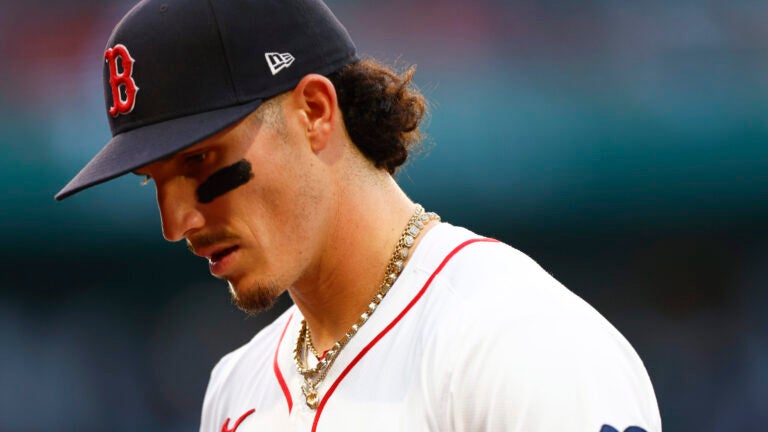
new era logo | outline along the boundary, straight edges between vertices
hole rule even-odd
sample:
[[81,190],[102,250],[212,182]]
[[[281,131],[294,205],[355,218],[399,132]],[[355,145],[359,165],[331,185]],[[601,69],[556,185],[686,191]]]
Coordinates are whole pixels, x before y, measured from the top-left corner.
[[294,62],[295,58],[289,53],[276,53],[265,53],[265,57],[272,73],[273,76],[283,69],[287,68]]

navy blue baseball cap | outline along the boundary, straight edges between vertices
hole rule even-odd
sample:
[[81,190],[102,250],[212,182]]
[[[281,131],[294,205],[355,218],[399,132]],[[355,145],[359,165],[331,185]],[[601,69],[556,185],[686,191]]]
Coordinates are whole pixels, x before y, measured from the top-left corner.
[[104,92],[106,109],[113,138],[105,146],[54,198],[61,200],[89,187],[99,184],[171,155],[217,133],[248,115],[267,99],[294,88],[305,75],[315,73],[326,75],[358,60],[355,47],[347,31],[321,0],[143,0],[127,13],[114,29],[108,41],[104,56]]

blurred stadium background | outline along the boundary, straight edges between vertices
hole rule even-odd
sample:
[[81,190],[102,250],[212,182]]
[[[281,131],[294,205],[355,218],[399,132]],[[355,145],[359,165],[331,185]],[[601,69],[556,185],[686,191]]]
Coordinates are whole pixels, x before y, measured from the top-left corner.
[[[349,29],[361,52],[399,65],[418,64],[416,81],[432,101],[428,148],[398,178],[410,195],[446,220],[498,238],[528,253],[572,290],[593,304],[628,338],[644,360],[656,389],[666,431],[711,431],[764,430],[768,424],[768,319],[763,311],[768,304],[768,54],[768,1],[694,1],[420,0],[336,0],[329,3]],[[231,305],[224,285],[209,276],[205,263],[189,254],[182,245],[162,241],[152,188],[141,188],[133,175],[56,204],[52,197],[109,138],[101,91],[102,52],[112,27],[134,2],[127,0],[0,0],[0,182],[0,237],[5,238],[0,257],[0,431],[196,431],[207,375],[220,356],[248,340],[271,316],[247,318]]]

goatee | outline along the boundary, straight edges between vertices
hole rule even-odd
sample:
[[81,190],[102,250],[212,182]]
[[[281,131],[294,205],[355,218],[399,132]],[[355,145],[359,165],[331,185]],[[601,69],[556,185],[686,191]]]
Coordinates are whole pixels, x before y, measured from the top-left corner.
[[228,282],[229,289],[231,294],[233,303],[240,309],[246,313],[252,315],[265,311],[271,308],[279,297],[282,291],[276,283],[272,282],[268,282],[264,284],[259,284],[248,289],[242,289],[238,290],[231,282]]

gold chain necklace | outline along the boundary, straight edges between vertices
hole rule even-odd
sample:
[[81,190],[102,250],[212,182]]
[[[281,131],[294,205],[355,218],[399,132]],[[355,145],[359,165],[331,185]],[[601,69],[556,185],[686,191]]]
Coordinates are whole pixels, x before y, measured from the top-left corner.
[[325,355],[325,353],[319,353],[312,343],[311,338],[311,332],[308,326],[307,325],[304,341],[310,352],[319,360],[321,360]]
[[[340,352],[359,329],[369,319],[395,282],[402,271],[405,261],[409,258],[410,249],[426,224],[433,220],[441,220],[437,213],[429,212],[425,213],[423,207],[417,204],[416,209],[401,235],[385,270],[385,276],[376,294],[372,299],[367,308],[350,328],[322,357],[318,355],[311,343],[311,336],[306,320],[302,320],[301,326],[294,349],[294,358],[298,372],[304,377],[304,383],[302,389],[308,407],[313,410],[317,408],[319,400],[317,389],[325,377]],[[308,359],[313,355],[320,358],[314,367],[310,367]]]

